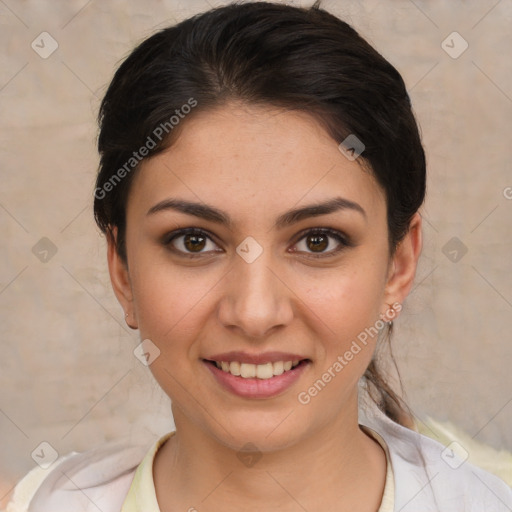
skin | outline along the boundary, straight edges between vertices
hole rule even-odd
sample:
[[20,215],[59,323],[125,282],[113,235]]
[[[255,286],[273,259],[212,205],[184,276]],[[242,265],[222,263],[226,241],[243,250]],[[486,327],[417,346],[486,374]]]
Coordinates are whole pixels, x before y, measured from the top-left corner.
[[[186,120],[175,143],[168,150],[144,162],[132,184],[127,205],[127,266],[116,252],[113,238],[108,243],[109,269],[114,290],[127,316],[127,323],[159,348],[160,354],[150,366],[157,381],[171,399],[177,433],[158,451],[153,469],[157,497],[161,510],[238,511],[280,510],[377,511],[385,484],[386,460],[384,450],[357,425],[357,385],[371,359],[378,337],[374,337],[306,406],[298,402],[297,395],[308,388],[347,350],[360,332],[372,325],[395,303],[402,303],[411,289],[422,244],[420,214],[414,214],[408,233],[391,257],[389,252],[385,195],[371,174],[343,155],[336,144],[311,116],[301,113],[231,103]],[[201,359],[230,349],[256,353],[276,350],[301,354],[312,361],[292,387],[272,399],[239,398],[219,385]],[[283,228],[274,228],[274,221],[285,211],[340,196],[361,205],[367,217],[351,208],[307,218]],[[170,209],[147,216],[148,209],[170,197],[205,203],[220,209],[233,219],[230,227]],[[192,260],[177,253],[194,253],[183,236],[166,246],[161,239],[178,228],[198,227],[213,235],[198,249],[200,256]],[[304,229],[331,227],[349,237],[354,245],[335,252],[341,244],[329,236],[319,256]],[[256,260],[248,264],[235,250],[247,236],[253,237],[264,250]],[[236,455],[247,442],[254,443],[262,457],[249,468]]]

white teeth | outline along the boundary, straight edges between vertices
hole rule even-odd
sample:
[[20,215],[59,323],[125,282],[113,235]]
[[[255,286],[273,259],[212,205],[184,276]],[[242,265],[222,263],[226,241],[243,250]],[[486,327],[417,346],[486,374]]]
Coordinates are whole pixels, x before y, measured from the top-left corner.
[[240,368],[240,376],[244,378],[252,378],[256,377],[256,365],[253,364],[241,363]]
[[236,376],[238,376],[241,374],[241,370],[240,366],[241,366],[239,362],[234,361],[230,363],[229,368],[230,373]]
[[263,380],[272,378],[274,376],[278,376],[291,369],[299,364],[299,360],[295,360],[291,361],[279,361],[272,363],[270,362],[259,365],[247,363],[241,363],[236,361],[228,362],[221,362],[215,361],[216,367],[226,372],[236,376],[240,376],[243,378],[258,378]]
[[277,376],[278,375],[282,375],[280,374],[284,373],[284,364],[282,361],[278,361],[278,362],[273,363],[273,374]]
[[265,364],[256,366],[256,377],[260,379],[268,379],[272,377],[273,377],[273,363],[269,363],[271,362]]

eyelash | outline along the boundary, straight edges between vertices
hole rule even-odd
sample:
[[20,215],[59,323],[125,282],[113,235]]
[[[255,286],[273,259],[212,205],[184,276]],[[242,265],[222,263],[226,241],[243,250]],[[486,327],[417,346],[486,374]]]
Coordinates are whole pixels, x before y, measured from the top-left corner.
[[[316,258],[322,258],[332,256],[338,253],[345,248],[354,246],[350,239],[342,233],[331,228],[312,228],[299,233],[297,241],[293,244],[295,245],[308,236],[321,235],[327,235],[335,239],[340,245],[338,248],[322,253],[308,253],[307,257]],[[180,237],[188,235],[194,235],[204,237],[215,243],[210,234],[202,229],[196,228],[182,228],[166,235],[162,242],[164,246],[169,247],[170,250],[182,256],[190,258],[195,258],[202,257],[205,253],[187,253],[174,248],[171,244],[175,240]]]

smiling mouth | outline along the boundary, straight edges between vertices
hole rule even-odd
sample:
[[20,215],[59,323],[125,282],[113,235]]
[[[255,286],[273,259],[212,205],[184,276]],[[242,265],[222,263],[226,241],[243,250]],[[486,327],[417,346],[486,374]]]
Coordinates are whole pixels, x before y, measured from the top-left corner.
[[260,364],[242,363],[235,361],[228,362],[224,361],[214,361],[205,359],[204,361],[217,367],[226,373],[246,379],[256,378],[264,380],[270,379],[292,370],[300,365],[305,364],[310,361],[308,359],[288,361],[279,361]]

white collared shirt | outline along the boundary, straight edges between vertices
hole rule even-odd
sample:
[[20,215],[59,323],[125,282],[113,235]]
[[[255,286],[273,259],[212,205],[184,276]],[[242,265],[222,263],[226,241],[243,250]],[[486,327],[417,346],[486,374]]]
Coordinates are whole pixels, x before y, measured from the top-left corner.
[[[135,512],[160,511],[156,496],[153,477],[153,461],[158,450],[175,432],[171,432],[160,438],[148,452],[135,472],[134,478],[122,507],[121,512]],[[394,481],[392,467],[390,463],[388,450],[381,436],[367,427],[363,426],[366,432],[379,442],[386,452],[387,463],[386,480],[381,504],[377,512],[393,512],[394,488]]]
[[[376,408],[363,413],[358,423],[385,448],[387,460],[387,473],[384,494],[378,512],[512,512],[512,489],[501,479],[463,460],[436,441],[395,423]],[[148,451],[147,447],[108,445],[82,453],[73,453],[56,461],[47,471],[38,468],[29,473],[17,486],[6,512],[97,512],[99,508],[103,512],[159,512],[152,474],[153,459],[158,449],[173,432],[157,440]]]

